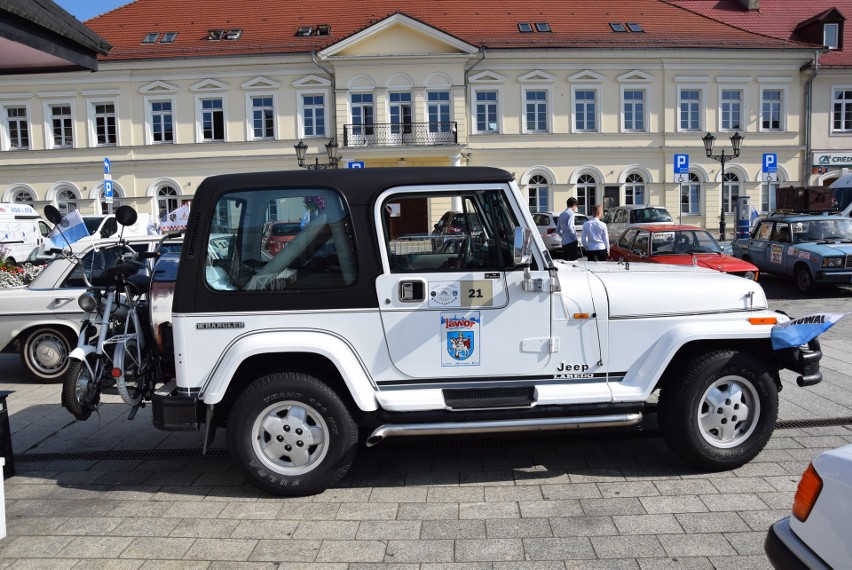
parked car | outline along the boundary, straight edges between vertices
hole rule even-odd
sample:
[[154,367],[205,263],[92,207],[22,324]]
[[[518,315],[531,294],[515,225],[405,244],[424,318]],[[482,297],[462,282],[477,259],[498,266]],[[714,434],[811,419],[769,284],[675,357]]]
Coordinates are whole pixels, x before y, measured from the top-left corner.
[[297,221],[274,221],[266,225],[264,239],[264,249],[273,256],[284,248],[288,242],[292,241],[301,230],[301,222]]
[[749,238],[733,240],[732,245],[734,255],[756,265],[761,271],[792,277],[799,291],[806,294],[813,292],[818,284],[833,284],[852,283],[852,218],[839,216],[784,214],[777,214],[758,220]]
[[757,267],[750,263],[732,256],[724,254],[719,244],[707,230],[696,226],[682,225],[650,225],[629,228],[618,237],[616,244],[611,247],[610,259],[632,262],[645,262],[678,265],[695,265],[747,278],[753,280],[757,280],[759,272]]
[[[562,244],[561,237],[557,230],[558,219],[558,215],[548,212],[541,212],[537,213],[533,213],[533,219],[542,238],[548,250],[553,255],[561,255],[562,249]],[[578,240],[582,240],[582,227],[584,222],[588,219],[586,215],[579,213],[575,213],[575,229],[577,233]],[[582,252],[582,241],[580,241],[580,249]]]
[[614,244],[620,235],[626,230],[628,226],[633,226],[641,224],[657,224],[666,223],[673,224],[673,219],[669,212],[663,207],[636,205],[625,205],[616,207],[609,210],[604,214],[602,220],[607,226],[609,236],[610,244]]
[[[438,236],[443,235],[471,235],[483,232],[481,223],[476,213],[465,213],[454,211],[446,211],[433,228],[432,235]],[[467,227],[469,222],[470,228]]]
[[852,543],[849,539],[849,530],[852,525],[852,445],[846,445],[839,448],[821,453],[811,462],[801,477],[793,502],[791,515],[776,522],[770,528],[764,543],[764,549],[772,565],[778,569],[801,568],[817,569],[848,568],[852,559]]
[[[58,257],[49,263],[41,273],[27,286],[0,289],[0,352],[19,352],[24,366],[33,377],[43,382],[61,381],[68,365],[67,356],[74,345],[79,334],[83,311],[78,307],[77,298],[86,290],[80,267],[63,257]],[[105,250],[101,249],[104,245],[115,243],[114,239],[96,241],[99,250],[95,252],[93,243],[74,243],[71,248],[80,256],[85,267],[92,268],[94,276],[113,264],[118,254],[118,249]],[[162,236],[136,236],[128,239],[130,246],[138,251],[152,251]],[[165,243],[161,251],[180,251],[180,241]]]

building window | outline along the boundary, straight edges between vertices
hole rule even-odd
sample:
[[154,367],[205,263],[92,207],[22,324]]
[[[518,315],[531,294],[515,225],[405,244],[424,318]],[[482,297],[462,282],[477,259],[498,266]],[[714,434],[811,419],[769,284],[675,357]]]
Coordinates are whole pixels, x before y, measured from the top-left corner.
[[527,90],[525,93],[525,128],[526,132],[536,132],[543,133],[548,132],[548,127],[547,90]]
[[325,118],[325,98],[323,94],[315,94],[311,95],[302,95],[303,129],[305,137],[323,137],[326,135]]
[[252,132],[254,140],[273,139],[275,134],[274,125],[275,114],[272,96],[251,96],[252,114]]
[[172,101],[153,101],[150,103],[152,134],[152,139],[154,143],[174,143],[173,115]]
[[833,103],[832,132],[852,132],[852,88],[843,88],[834,90]]
[[578,178],[577,189],[578,211],[584,214],[588,214],[590,206],[595,204],[597,193],[597,183],[594,177],[585,173]]
[[625,205],[641,205],[645,203],[644,195],[645,193],[645,182],[641,175],[635,173],[631,173],[626,177],[625,192]]
[[224,111],[223,100],[219,98],[213,99],[201,99],[201,106],[202,138],[203,142],[224,141],[225,137]]
[[450,132],[451,128],[450,101],[450,93],[447,91],[431,91],[427,93],[427,111],[430,133],[445,132]]
[[596,116],[597,114],[596,90],[581,90],[579,89],[574,92],[575,124],[575,131],[580,132],[597,132]]
[[721,130],[742,130],[741,118],[742,112],[742,100],[743,96],[741,90],[726,90],[721,91]]
[[62,104],[58,105],[51,105],[49,108],[51,120],[52,140],[53,148],[69,148],[73,146],[73,121],[70,104]]
[[626,89],[623,93],[623,128],[625,131],[638,132],[642,132],[646,131],[645,120],[645,90],[639,89]]
[[111,103],[93,103],[95,136],[97,146],[113,146],[117,144],[117,121],[115,104]]
[[475,99],[476,133],[498,133],[498,91],[477,91]]
[[740,192],[740,183],[738,176],[734,173],[729,172],[724,175],[722,191],[722,202],[726,213],[729,214],[734,213],[736,202]]
[[351,95],[352,113],[353,135],[372,136],[374,132],[373,126],[375,122],[374,113],[374,101],[372,93],[355,93]]
[[412,97],[410,92],[391,92],[389,95],[391,134],[411,134],[413,118],[412,109]]
[[679,94],[679,127],[681,131],[697,131],[701,130],[700,114],[701,102],[701,91],[697,89],[682,89]]
[[7,123],[7,130],[9,141],[9,147],[13,150],[22,150],[29,149],[29,132],[27,114],[27,108],[24,106],[15,106],[13,107],[6,107]]
[[782,119],[783,107],[783,94],[781,89],[767,89],[762,91],[761,102],[761,129],[766,131],[781,130],[783,127]]
[[14,192],[12,199],[13,203],[16,203],[33,205],[35,201],[35,197],[33,195],[29,190],[22,189]]
[[547,179],[543,176],[539,175],[535,175],[530,178],[528,185],[528,204],[531,212],[545,212],[550,211],[549,192],[549,185]]
[[823,45],[830,49],[837,49],[839,46],[839,24],[835,23],[825,23],[823,30]]
[[764,182],[761,186],[761,194],[760,213],[768,213],[774,211],[776,207],[776,191],[779,186],[777,180],[772,182]]
[[681,184],[681,213],[689,215],[699,215],[701,211],[700,205],[701,203],[701,185],[697,175],[693,173],[689,173],[687,184]]
[[177,209],[179,205],[178,193],[176,189],[170,186],[162,186],[157,193],[157,204],[160,222],[165,222],[167,215]]
[[73,191],[66,189],[58,191],[56,199],[58,209],[63,216],[77,209],[78,209],[76,194]]

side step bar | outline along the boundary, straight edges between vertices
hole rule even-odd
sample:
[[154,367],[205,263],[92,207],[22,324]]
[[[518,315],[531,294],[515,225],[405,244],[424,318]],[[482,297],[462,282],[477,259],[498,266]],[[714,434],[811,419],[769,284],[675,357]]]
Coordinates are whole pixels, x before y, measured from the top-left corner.
[[385,424],[375,429],[365,442],[367,447],[375,446],[388,437],[485,433],[516,432],[524,432],[569,429],[623,427],[632,426],[641,422],[643,418],[642,412],[620,414],[553,418],[540,418],[505,420],[457,422],[443,422],[400,424]]

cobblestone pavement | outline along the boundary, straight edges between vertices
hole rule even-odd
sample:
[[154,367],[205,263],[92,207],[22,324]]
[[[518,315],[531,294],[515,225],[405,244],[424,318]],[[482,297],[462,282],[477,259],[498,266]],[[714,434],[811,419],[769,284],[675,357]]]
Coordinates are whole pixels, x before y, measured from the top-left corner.
[[[18,475],[5,481],[8,538],[0,540],[0,568],[271,568],[341,570],[497,570],[711,568],[769,568],[761,547],[769,524],[788,514],[798,478],[810,459],[820,452],[852,441],[851,421],[832,427],[779,429],[757,459],[737,470],[711,474],[693,471],[672,455],[654,430],[599,434],[575,432],[565,436],[385,444],[360,451],[357,463],[339,486],[311,498],[285,499],[262,495],[238,474],[224,453],[201,458],[181,451],[200,447],[201,435],[160,432],[151,427],[149,408],[128,422],[125,407],[113,396],[89,422],[75,422],[59,405],[59,386],[30,382],[15,355],[2,355],[0,389],[15,391],[8,399]],[[824,382],[808,389],[797,388],[792,374],[784,374],[780,411],[781,420],[852,417],[852,316],[839,323],[822,337]],[[772,306],[796,317],[815,311],[848,312],[852,306],[852,287],[826,289],[803,301],[785,281],[761,277]],[[74,459],[84,452],[105,451],[96,459]],[[153,450],[158,456],[144,457],[137,452]],[[221,432],[213,447],[222,447]]]

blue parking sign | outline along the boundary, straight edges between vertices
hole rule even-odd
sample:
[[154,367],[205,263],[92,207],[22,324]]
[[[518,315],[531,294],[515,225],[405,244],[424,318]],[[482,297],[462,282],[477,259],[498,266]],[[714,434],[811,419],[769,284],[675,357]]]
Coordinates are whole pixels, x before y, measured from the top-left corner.
[[689,173],[689,158],[688,154],[674,154],[674,173],[688,175]]
[[777,154],[773,153],[764,153],[763,156],[762,168],[762,172],[767,173],[777,173]]
[[362,161],[352,161],[348,162],[348,168],[353,168],[362,169],[365,167],[365,163]]

